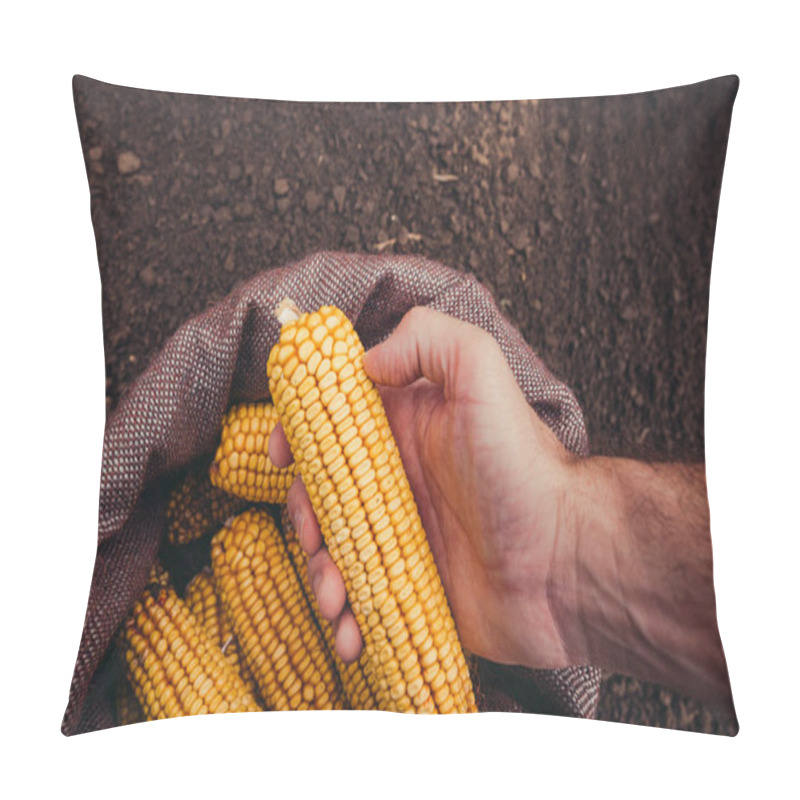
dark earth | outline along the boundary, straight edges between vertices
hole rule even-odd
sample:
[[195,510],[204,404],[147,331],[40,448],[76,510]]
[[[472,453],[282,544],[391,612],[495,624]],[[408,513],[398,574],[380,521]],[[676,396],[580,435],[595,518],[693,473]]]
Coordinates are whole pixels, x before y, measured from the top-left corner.
[[[703,419],[707,310],[714,233],[735,78],[624,98],[540,101],[415,104],[297,104],[144,92],[128,93],[123,104],[116,88],[77,77],[75,91],[99,244],[109,410],[177,327],[261,270],[281,266],[315,250],[419,253],[476,276],[553,372],[572,388],[584,409],[592,453],[660,460],[698,461],[704,458]],[[737,724],[665,688],[618,675],[605,676],[597,718],[722,734],[736,733]]]

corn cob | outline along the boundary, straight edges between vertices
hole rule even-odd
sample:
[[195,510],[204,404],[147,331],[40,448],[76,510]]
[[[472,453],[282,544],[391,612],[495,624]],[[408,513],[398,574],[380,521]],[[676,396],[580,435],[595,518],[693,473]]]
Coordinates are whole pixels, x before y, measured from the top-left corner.
[[198,714],[261,710],[241,679],[218,648],[212,644],[201,626],[172,588],[151,584],[135,604],[124,625],[121,634],[124,654],[128,669],[128,676],[147,720]]
[[345,664],[336,652],[334,631],[330,622],[321,615],[315,595],[312,590],[308,579],[307,560],[299,541],[297,534],[289,516],[287,507],[283,506],[281,519],[283,536],[289,553],[327,647],[332,656],[349,707],[353,709],[368,710],[377,708],[377,703],[366,677],[365,670],[371,669],[371,664],[365,652],[362,652],[360,659],[350,664]]
[[271,393],[332,558],[344,577],[348,600],[358,623],[373,670],[366,672],[381,709],[439,713],[476,711],[469,671],[443,589],[379,395],[363,368],[363,347],[348,318],[338,309],[326,306],[315,313],[301,315],[291,301],[284,301],[277,311],[282,325],[280,339],[270,353],[267,368]]
[[167,507],[167,537],[170,544],[187,544],[218,528],[226,519],[242,510],[247,504],[245,500],[233,496],[210,484],[207,467],[192,469],[172,492]]
[[252,509],[240,515],[223,528],[212,540],[212,563],[216,583],[242,653],[255,678],[265,704],[272,710],[345,708],[337,674],[291,562],[284,542],[273,520],[265,511]]
[[221,649],[228,661],[240,675],[248,689],[254,697],[258,696],[257,686],[253,676],[241,655],[229,621],[225,613],[217,591],[212,570],[207,566],[191,580],[185,590],[185,601],[190,611],[204,628],[210,640]]
[[[146,720],[145,714],[130,681],[127,676],[118,682],[116,693],[116,717],[118,725],[128,725]],[[148,577],[148,583],[165,587],[169,586],[170,580],[169,573],[157,559],[151,566]]]
[[116,720],[118,725],[127,725],[145,721],[145,717],[144,712],[137,698],[133,688],[127,677],[123,677],[118,683],[116,689]]
[[223,420],[221,441],[209,473],[213,485],[234,495],[252,501],[278,504],[286,502],[286,495],[296,473],[295,467],[278,468],[270,461],[267,450],[269,438],[278,421],[277,413],[272,403],[251,403],[236,405],[230,409]]

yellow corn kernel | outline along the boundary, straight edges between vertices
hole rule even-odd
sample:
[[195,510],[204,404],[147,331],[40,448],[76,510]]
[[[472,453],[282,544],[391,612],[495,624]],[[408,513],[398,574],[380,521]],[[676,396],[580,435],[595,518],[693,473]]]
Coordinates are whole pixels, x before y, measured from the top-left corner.
[[166,512],[167,522],[167,537],[170,544],[187,544],[219,528],[226,519],[242,510],[247,504],[245,500],[232,496],[211,484],[206,466],[192,469],[171,493]]
[[212,484],[230,494],[252,502],[285,503],[288,490],[296,474],[294,465],[284,468],[277,468],[270,460],[268,454],[268,444],[270,436],[278,421],[277,413],[271,403],[244,403],[232,407],[227,413],[222,423],[221,441],[209,473]]
[[132,609],[122,628],[121,644],[128,671],[127,675],[147,720],[193,714],[248,711],[259,711],[259,707],[239,675],[229,663],[220,649],[210,641],[204,629],[171,587],[150,584]]
[[[343,575],[349,599],[369,654],[386,653],[386,659],[378,658],[365,673],[380,709],[429,713],[477,711],[467,663],[380,397],[363,370],[363,348],[351,323],[339,309],[327,306],[312,314],[301,315],[289,301],[277,309],[282,326],[280,339],[270,353],[267,369],[271,393],[301,477],[308,490],[328,550]],[[316,403],[304,408],[302,389],[320,388],[303,381],[295,392],[301,403],[293,415],[287,414],[287,389],[299,364],[323,363],[314,355],[328,356],[322,345],[333,339],[326,390]],[[443,665],[447,651],[446,681],[435,693],[420,666],[421,651],[429,664],[431,647]],[[312,429],[322,457],[307,460],[300,439]],[[338,460],[335,474],[324,456],[333,445],[330,435],[342,449],[344,468]],[[398,605],[391,592],[402,592],[410,582],[411,594],[405,596],[398,619],[391,615]],[[410,640],[413,646],[400,663],[395,654]],[[359,578],[368,563],[371,580]],[[324,498],[317,488],[331,484]],[[372,602],[364,601],[365,587],[370,590]],[[389,603],[383,578],[389,581]],[[355,376],[358,391],[348,382]]]
[[266,511],[253,509],[245,512],[229,522],[212,540],[211,555],[215,581],[225,610],[246,663],[254,676],[264,703],[272,710],[307,709],[342,709],[345,704],[338,676],[279,531],[270,515]]
[[158,560],[156,560],[151,567],[149,575],[149,583],[156,584],[165,587],[170,586],[170,577],[168,572]]

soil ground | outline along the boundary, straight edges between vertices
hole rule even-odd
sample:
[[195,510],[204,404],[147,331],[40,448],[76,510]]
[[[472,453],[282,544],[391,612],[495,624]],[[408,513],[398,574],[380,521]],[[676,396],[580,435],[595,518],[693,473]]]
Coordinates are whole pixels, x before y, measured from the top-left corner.
[[[80,79],[76,83],[102,278],[108,409],[180,324],[259,271],[283,265],[314,250],[419,253],[476,276],[555,374],[573,389],[583,407],[593,453],[663,460],[702,460],[705,351],[711,255],[730,109],[731,81],[628,98],[441,104],[305,104],[217,99],[143,92],[121,105],[115,88]],[[598,718],[730,734],[736,724],[664,688],[617,675],[605,677]]]

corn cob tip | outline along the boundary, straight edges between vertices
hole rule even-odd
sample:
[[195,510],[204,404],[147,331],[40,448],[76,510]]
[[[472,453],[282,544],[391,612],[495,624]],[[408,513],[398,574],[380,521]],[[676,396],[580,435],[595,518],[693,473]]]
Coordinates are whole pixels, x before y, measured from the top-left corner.
[[294,322],[302,316],[302,312],[295,302],[290,298],[286,296],[279,304],[273,312],[282,326],[290,322]]
[[[278,411],[269,401],[239,403],[229,408],[223,420],[220,440],[209,475],[210,483],[228,495],[251,502],[282,503],[286,501],[286,494],[295,476],[295,466],[278,467],[270,460],[268,450],[270,437],[279,421]],[[232,513],[239,513],[243,508],[235,508]]]
[[206,633],[202,625],[172,587],[150,586],[130,610],[123,638],[124,656],[128,666],[128,679],[148,719],[230,711],[256,711],[261,709],[240,674]]
[[202,464],[191,469],[172,491],[167,509],[167,539],[171,545],[187,544],[201,538],[205,534],[218,527],[220,520],[233,513],[239,513],[247,504],[246,499],[228,492],[221,484],[219,472],[208,465]]

